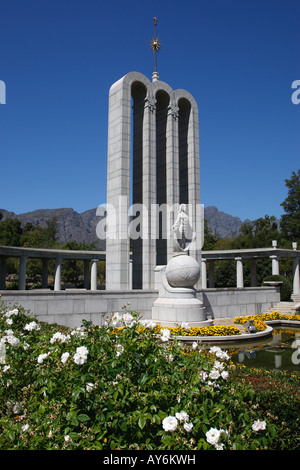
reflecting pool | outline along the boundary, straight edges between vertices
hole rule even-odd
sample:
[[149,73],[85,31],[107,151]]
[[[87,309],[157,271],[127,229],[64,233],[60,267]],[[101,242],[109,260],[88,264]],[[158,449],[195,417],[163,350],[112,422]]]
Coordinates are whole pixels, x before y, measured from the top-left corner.
[[300,376],[300,328],[289,328],[279,327],[273,329],[273,335],[268,338],[262,339],[258,341],[252,342],[229,344],[221,348],[226,349],[230,355],[233,362],[242,364],[247,367],[262,368],[270,370],[279,370],[286,371]]

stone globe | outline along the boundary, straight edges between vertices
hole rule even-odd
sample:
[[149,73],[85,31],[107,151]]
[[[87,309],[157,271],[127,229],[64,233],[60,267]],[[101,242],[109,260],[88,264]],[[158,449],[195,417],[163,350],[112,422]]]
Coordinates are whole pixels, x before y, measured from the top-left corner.
[[172,257],[166,267],[166,277],[169,284],[173,287],[192,287],[196,284],[200,277],[200,267],[198,263],[195,259],[190,256],[186,254],[179,254]]

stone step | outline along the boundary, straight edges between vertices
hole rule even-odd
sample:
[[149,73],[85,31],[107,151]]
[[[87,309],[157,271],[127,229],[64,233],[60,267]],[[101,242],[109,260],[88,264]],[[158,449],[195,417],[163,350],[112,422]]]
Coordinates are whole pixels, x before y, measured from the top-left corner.
[[280,302],[276,304],[270,309],[263,313],[271,313],[275,311],[277,311],[282,314],[294,314],[296,309],[298,305],[298,302]]

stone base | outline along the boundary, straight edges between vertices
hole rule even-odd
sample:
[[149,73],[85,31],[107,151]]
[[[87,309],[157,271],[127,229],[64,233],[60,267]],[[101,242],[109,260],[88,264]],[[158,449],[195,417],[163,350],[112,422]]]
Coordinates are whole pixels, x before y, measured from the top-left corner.
[[[178,322],[168,321],[153,319],[153,323],[154,322],[162,326],[162,327],[166,327],[175,328],[181,325],[182,322]],[[200,327],[204,327],[213,326],[213,320],[203,320],[205,321],[193,322],[188,322],[189,326],[189,327],[193,327],[197,328]]]
[[202,302],[195,298],[176,298],[158,298],[154,303],[152,309],[152,319],[161,324],[166,322],[179,325],[183,322],[188,322],[190,326],[204,326],[203,323],[206,324],[205,313],[205,309],[203,306]]
[[189,326],[203,326],[207,325],[205,313],[205,308],[202,302],[198,299],[196,290],[192,287],[173,287],[168,283],[166,275],[166,269],[164,266],[160,272],[161,277],[160,282],[159,296],[153,304],[152,311],[152,320],[166,326],[177,326],[184,322],[189,323]]

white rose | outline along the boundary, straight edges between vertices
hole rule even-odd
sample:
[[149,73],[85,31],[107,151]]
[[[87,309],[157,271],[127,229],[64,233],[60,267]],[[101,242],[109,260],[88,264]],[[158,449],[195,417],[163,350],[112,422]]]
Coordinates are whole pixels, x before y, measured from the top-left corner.
[[215,428],[211,428],[210,430],[206,432],[206,438],[207,442],[213,445],[215,445],[218,443],[220,436],[220,431]]
[[181,412],[175,414],[175,418],[176,417],[178,421],[183,422],[188,422],[189,418],[189,416],[185,411],[181,411]]
[[162,329],[161,332],[161,340],[165,342],[169,340],[171,333],[169,329]]
[[266,428],[266,421],[260,421],[259,418],[256,422],[255,420],[252,426],[252,430],[256,431],[265,430]]
[[46,359],[50,353],[43,353],[45,354],[40,354],[37,359],[37,362],[40,364],[42,364],[45,358]]
[[95,385],[92,383],[87,383],[86,386],[86,391],[89,393],[92,391]]
[[209,375],[209,378],[215,380],[219,378],[220,376],[220,372],[216,369],[212,369]]
[[73,356],[74,360],[75,363],[80,365],[84,364],[87,360],[87,356],[89,352],[87,348],[84,346],[80,347],[77,347],[75,355]]
[[184,423],[184,426],[183,426],[186,432],[189,432],[187,433],[191,432],[192,428],[193,428],[193,424],[191,423],[186,423],[188,422]]
[[66,363],[68,359],[70,354],[67,352],[66,352],[62,354],[61,358],[61,362],[64,364]]
[[178,423],[177,419],[175,417],[169,416],[165,418],[164,418],[162,422],[163,429],[166,431],[174,432],[176,430]]

